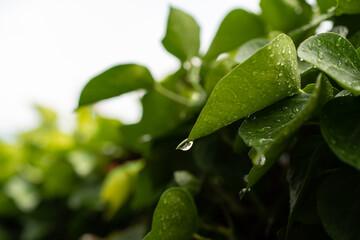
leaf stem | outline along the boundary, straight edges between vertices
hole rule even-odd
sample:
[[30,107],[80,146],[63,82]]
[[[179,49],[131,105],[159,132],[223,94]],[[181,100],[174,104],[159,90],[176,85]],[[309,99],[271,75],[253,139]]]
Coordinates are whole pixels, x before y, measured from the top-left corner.
[[155,91],[156,91],[162,95],[174,101],[189,107],[196,105],[194,102],[172,91],[171,91],[164,87],[159,83],[155,83],[154,86]]

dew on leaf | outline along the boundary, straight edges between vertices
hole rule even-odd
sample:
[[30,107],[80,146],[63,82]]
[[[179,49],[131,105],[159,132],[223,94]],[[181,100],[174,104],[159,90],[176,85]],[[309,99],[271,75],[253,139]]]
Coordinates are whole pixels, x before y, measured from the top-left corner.
[[186,139],[180,143],[177,147],[176,149],[179,150],[186,151],[190,150],[193,145],[193,141],[188,141],[190,140]]

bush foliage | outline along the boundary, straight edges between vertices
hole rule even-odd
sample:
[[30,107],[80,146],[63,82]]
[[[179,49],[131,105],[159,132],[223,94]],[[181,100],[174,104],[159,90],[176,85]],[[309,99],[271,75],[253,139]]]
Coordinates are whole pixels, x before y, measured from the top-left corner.
[[[318,1],[315,7],[302,0],[260,0],[260,15],[240,9],[233,10],[223,20],[207,52],[200,53],[200,28],[193,18],[179,9],[170,8],[166,33],[162,42],[165,49],[179,59],[179,69],[160,81],[154,79],[146,67],[135,64],[118,65],[91,79],[82,91],[79,101],[79,119],[88,118],[79,122],[79,129],[72,138],[60,134],[49,121],[40,128],[21,137],[21,146],[1,146],[0,153],[5,159],[3,169],[8,170],[2,179],[2,223],[9,219],[23,239],[50,238],[54,239],[77,238],[86,232],[88,237],[125,240],[132,239],[159,240],[220,239],[319,239],[354,240],[360,238],[360,55],[360,0]],[[141,100],[143,111],[141,120],[135,124],[123,124],[113,120],[89,117],[85,106],[143,88],[145,93]],[[332,24],[331,31],[319,33],[319,28],[325,22]],[[14,158],[27,165],[15,166]],[[12,234],[5,228],[1,231],[5,236]],[[22,186],[25,190],[20,191],[11,186]],[[13,218],[24,212],[20,221]],[[56,204],[59,208],[48,210]]]

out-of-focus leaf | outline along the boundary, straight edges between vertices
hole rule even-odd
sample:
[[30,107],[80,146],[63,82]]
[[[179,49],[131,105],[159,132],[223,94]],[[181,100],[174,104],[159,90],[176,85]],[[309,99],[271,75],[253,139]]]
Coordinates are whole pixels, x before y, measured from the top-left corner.
[[20,177],[19,176],[15,176],[8,180],[8,181],[4,187],[5,194],[12,198],[15,202],[17,206],[21,211],[25,212],[29,212],[35,209],[35,208],[40,202],[40,197],[39,193],[33,184],[31,184]]
[[359,98],[349,96],[345,97],[337,97],[324,106],[320,116],[321,132],[332,151],[344,162],[360,170],[360,103]]
[[205,79],[204,83],[204,87],[207,93],[210,95],[213,89],[221,78],[222,78],[227,74],[229,73],[236,63],[233,58],[234,57],[229,56],[228,58],[222,59],[211,64],[210,68],[207,73]]
[[256,38],[249,41],[244,44],[239,48],[235,57],[235,61],[240,64],[250,57],[252,55],[257,51],[270,42],[269,40],[260,38]]
[[207,135],[233,122],[257,111],[285,97],[299,92],[300,88],[300,76],[298,72],[296,56],[296,51],[292,41],[287,35],[280,35],[270,43],[258,51],[244,62],[235,68],[228,74],[218,82],[213,91],[189,135],[187,142],[192,141],[196,139]]
[[142,66],[134,64],[125,64],[113,67],[91,79],[86,85],[83,89],[80,96],[78,107],[81,107],[85,105],[92,104],[99,101],[121,95],[122,94],[139,89],[149,89],[153,87],[154,81],[148,69]]
[[141,160],[130,162],[120,166],[112,171],[106,178],[102,188],[101,199],[108,204],[109,208],[108,212],[108,216],[111,217],[117,210],[123,206],[126,202],[133,191],[135,180],[138,173],[144,166],[144,162]]
[[167,51],[171,53],[178,58],[183,62],[189,60],[193,57],[197,55],[200,45],[200,28],[196,22],[191,16],[180,10],[175,8],[171,8],[170,13],[168,18],[167,29],[166,34],[162,42]]
[[335,240],[354,240],[359,238],[360,234],[360,188],[360,175],[358,171],[342,169],[335,172],[325,179],[325,180],[320,187],[317,198],[317,206],[319,215],[326,232]]
[[321,106],[333,97],[331,85],[323,75],[320,75],[317,80],[316,86],[305,88],[305,92],[311,92],[309,89],[313,90],[312,94],[306,93],[287,98],[269,107],[250,116],[244,121],[239,130],[239,134],[248,145],[253,147],[249,154],[254,164],[248,176],[248,180],[247,189],[254,185],[271,167],[278,159],[280,155],[285,149],[292,138],[294,133],[309,119],[318,111]]
[[350,91],[356,96],[360,95],[360,58],[351,43],[340,35],[333,33],[323,33],[315,36],[311,37],[300,44],[298,51],[299,57],[314,65],[330,76],[343,88]]
[[204,58],[207,62],[217,57],[219,54],[233,50],[238,47],[242,44],[253,38],[260,37],[266,34],[265,33],[264,24],[258,16],[240,9],[235,9],[228,14],[224,19],[221,24]]
[[319,138],[310,138],[297,147],[296,152],[294,149],[294,157],[291,159],[287,177],[289,183],[290,189],[290,210],[287,228],[287,232],[289,235],[294,219],[294,217],[297,213],[304,199],[313,180],[317,164],[319,160],[324,154],[326,147],[322,145],[323,141]]
[[181,188],[171,188],[164,192],[159,201],[154,213],[151,231],[143,240],[183,240],[190,239],[191,235],[195,232],[198,226],[198,219],[197,210],[194,202],[190,194],[185,190]]
[[360,1],[358,0],[337,0],[337,7],[335,11],[335,12],[337,15],[346,14],[359,14],[360,12]]
[[[183,103],[177,102],[165,96],[157,91],[153,90],[144,95],[141,101],[142,102],[143,110],[142,118],[140,122],[136,124],[120,126],[122,141],[125,145],[136,151],[144,152],[148,148],[151,141],[163,136],[180,127],[183,123],[191,118],[198,110],[199,106],[190,106]],[[183,97],[186,101],[193,102],[198,101],[201,96],[187,85],[182,79],[186,78],[186,73],[180,71],[170,76],[160,83],[163,87]]]
[[337,3],[337,0],[317,0],[317,3],[322,13],[324,13],[329,12],[327,11],[331,9],[331,8],[336,7]]
[[306,24],[310,21],[312,13],[311,8],[305,1],[299,0],[287,1],[289,0],[260,0],[260,6],[262,10],[262,16],[269,25],[275,30],[279,30],[285,32],[287,32],[298,27]]

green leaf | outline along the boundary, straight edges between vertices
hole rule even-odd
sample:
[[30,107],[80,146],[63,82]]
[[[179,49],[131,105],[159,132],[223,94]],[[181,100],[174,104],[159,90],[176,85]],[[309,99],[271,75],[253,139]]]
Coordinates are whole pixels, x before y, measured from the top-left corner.
[[[184,122],[190,119],[198,110],[199,106],[190,106],[181,102],[174,101],[155,89],[153,89],[145,94],[141,100],[143,111],[141,122],[130,125],[124,125],[120,127],[120,131],[123,143],[133,150],[142,152],[147,149],[151,141],[155,139],[163,136],[178,128]],[[162,89],[166,89],[176,94],[185,100],[195,99],[198,95],[184,82],[184,78],[186,78],[186,72],[180,71],[172,75],[168,76],[165,80],[161,82]]]
[[359,172],[342,169],[330,175],[322,184],[318,192],[317,201],[317,207],[319,215],[326,232],[335,240],[352,240],[359,239],[360,233],[360,188],[360,176]]
[[293,1],[285,0],[260,0],[260,6],[262,10],[262,16],[265,20],[271,27],[272,29],[287,32],[302,25],[306,24],[310,21],[312,13],[311,12],[311,8],[305,1],[291,0]]
[[[253,147],[249,154],[254,164],[248,176],[248,180],[247,189],[254,185],[271,167],[278,159],[280,155],[285,149],[295,133],[301,126],[305,122],[313,116],[323,104],[329,100],[332,96],[332,89],[331,85],[325,77],[321,75],[317,78],[317,82],[312,94],[305,93],[287,98],[269,107],[250,116],[244,121],[239,130],[239,134],[248,145]],[[306,87],[304,90],[308,91]]]
[[334,153],[344,162],[360,170],[360,99],[349,96],[347,97],[337,97],[324,106],[320,116],[321,131],[326,141]]
[[360,12],[360,0],[337,0],[337,7],[335,11],[335,12],[337,15],[346,14],[359,14]]
[[252,55],[261,48],[270,42],[269,40],[265,39],[258,38],[249,41],[244,44],[239,48],[235,57],[235,61],[240,64],[250,57]]
[[183,62],[189,60],[193,57],[197,55],[199,50],[200,44],[200,28],[196,22],[191,16],[180,10],[175,8],[170,8],[170,11],[168,19],[166,35],[162,41],[163,45],[166,49],[169,52],[178,58]]
[[337,3],[337,0],[317,0],[317,3],[322,13],[324,13],[329,12],[327,11],[331,9],[331,8],[336,7]]
[[232,68],[236,65],[236,63],[233,58],[234,57],[227,57],[227,58],[219,60],[212,63],[206,75],[204,82],[204,87],[207,93],[210,94],[220,79],[224,77],[226,74],[230,72]]
[[309,37],[309,36],[314,35],[314,33],[319,24],[328,19],[334,16],[334,13],[330,12],[332,13],[323,14],[312,19],[311,22],[296,29],[290,31],[288,34],[293,40],[296,45],[296,46]]
[[264,25],[260,18],[256,15],[241,9],[235,9],[230,12],[224,19],[221,24],[206,54],[204,58],[207,62],[217,57],[219,54],[233,50],[249,40],[253,38],[259,37],[265,35]]
[[109,218],[114,215],[118,209],[124,205],[128,199],[133,190],[136,177],[138,173],[144,166],[144,161],[140,160],[137,161],[129,162],[123,165],[122,165],[115,169],[109,174],[107,176],[102,187],[101,199],[109,205],[109,209],[107,214]]
[[312,182],[317,168],[316,168],[318,160],[324,155],[326,149],[322,143],[323,142],[321,138],[308,138],[306,142],[303,142],[297,146],[296,150],[293,151],[294,154],[290,162],[290,166],[288,171],[287,178],[290,188],[290,210],[287,228],[287,235],[289,234],[294,218],[298,211],[305,197]]
[[141,89],[148,89],[152,87],[154,83],[154,81],[148,69],[142,66],[134,64],[126,64],[124,65],[120,65],[113,67],[90,80],[83,89],[80,97],[78,107],[94,103],[99,101],[117,96],[134,90]]
[[164,192],[159,201],[154,213],[151,231],[143,240],[185,240],[190,239],[191,235],[197,230],[198,220],[197,210],[194,202],[190,194],[185,190],[181,188],[171,188]]
[[301,43],[298,49],[299,57],[314,65],[330,76],[342,87],[357,96],[360,95],[360,58],[351,43],[340,35],[333,33],[323,33],[312,37]]
[[349,39],[350,43],[351,42],[355,49],[357,49],[357,52],[359,52],[360,44],[360,31],[358,31],[352,35],[351,36]]
[[299,92],[300,86],[300,77],[298,72],[296,56],[296,51],[291,39],[283,33],[270,43],[258,51],[244,62],[235,68],[228,74],[218,82],[202,111],[188,137],[188,141],[192,141],[203,136],[210,134],[218,129],[259,110],[285,97]]

